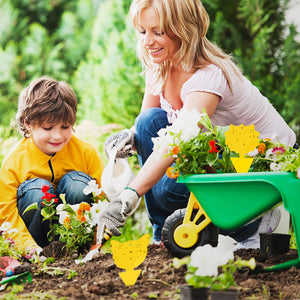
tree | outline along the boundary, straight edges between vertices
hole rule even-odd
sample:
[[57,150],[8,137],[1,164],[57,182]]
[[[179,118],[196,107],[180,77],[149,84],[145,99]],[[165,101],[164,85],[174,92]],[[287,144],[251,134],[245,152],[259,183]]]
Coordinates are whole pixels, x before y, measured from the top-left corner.
[[8,125],[16,110],[18,96],[25,85],[35,78],[44,75],[51,76],[59,80],[64,80],[71,81],[74,72],[81,60],[84,60],[86,53],[89,48],[91,35],[91,29],[98,6],[94,5],[92,0],[78,0],[74,1],[60,0],[56,1],[46,0],[4,0],[0,2],[0,15],[4,26],[0,27],[0,53],[1,65],[0,84],[1,88],[0,95],[0,106],[1,112],[0,125]]
[[115,122],[127,128],[132,126],[135,118],[139,112],[143,95],[144,81],[140,75],[141,67],[137,60],[135,48],[136,40],[134,31],[128,17],[129,8],[131,0],[113,0],[103,2],[99,8],[98,15],[94,23],[91,45],[87,57],[87,61],[82,63],[76,73],[74,85],[77,86],[81,104],[79,110],[80,117],[96,120],[97,122],[106,123]]

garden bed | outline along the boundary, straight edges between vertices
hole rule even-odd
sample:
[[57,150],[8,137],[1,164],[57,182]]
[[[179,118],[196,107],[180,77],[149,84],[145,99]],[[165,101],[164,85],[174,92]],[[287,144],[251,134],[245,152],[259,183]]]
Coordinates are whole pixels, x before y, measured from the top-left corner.
[[[92,299],[121,299],[180,299],[179,292],[180,285],[184,284],[185,266],[175,269],[172,265],[173,258],[168,251],[159,246],[149,245],[147,256],[143,263],[137,268],[142,270],[141,274],[135,284],[127,287],[123,282],[118,273],[123,271],[116,266],[110,253],[100,253],[97,258],[82,265],[75,264],[74,258],[58,258],[65,254],[60,249],[56,249],[52,243],[49,249],[44,248],[44,254],[51,257],[57,257],[54,263],[48,266],[65,268],[76,271],[77,275],[68,280],[70,273],[66,272],[62,275],[52,275],[48,273],[36,275],[37,268],[32,265],[32,283],[27,282],[24,286],[24,290],[13,299],[43,299],[46,294],[51,299]],[[300,268],[293,267],[288,270],[264,273],[255,273],[245,270],[238,272],[235,277],[240,290],[239,299],[300,299]],[[247,260],[253,256],[261,267],[276,264],[297,258],[297,251],[292,249],[286,254],[267,257],[258,250],[250,249],[235,251],[235,255]],[[0,299],[5,299],[9,291],[1,291]],[[23,298],[26,294],[28,298]]]

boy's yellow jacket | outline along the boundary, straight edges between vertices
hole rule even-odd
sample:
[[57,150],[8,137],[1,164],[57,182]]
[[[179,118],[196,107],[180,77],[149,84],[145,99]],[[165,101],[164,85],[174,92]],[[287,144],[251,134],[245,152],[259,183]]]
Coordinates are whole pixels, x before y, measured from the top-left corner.
[[63,175],[72,170],[81,171],[89,175],[96,180],[99,187],[101,186],[101,176],[104,166],[95,148],[91,145],[74,136],[69,141],[55,156],[49,156],[45,154],[36,147],[31,138],[23,138],[6,157],[3,162],[0,173],[0,191],[2,195],[0,201],[0,225],[4,222],[11,222],[11,229],[18,230],[10,236],[15,241],[16,245],[25,250],[26,248],[33,249],[39,247],[32,237],[18,212],[17,205],[17,191],[20,184],[26,180],[39,177],[48,180],[56,187]]

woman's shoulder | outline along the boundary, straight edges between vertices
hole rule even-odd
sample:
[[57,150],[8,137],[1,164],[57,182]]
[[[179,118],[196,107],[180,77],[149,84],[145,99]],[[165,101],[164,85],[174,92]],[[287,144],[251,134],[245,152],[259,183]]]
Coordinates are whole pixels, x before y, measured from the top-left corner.
[[222,97],[226,94],[229,89],[228,83],[224,74],[221,68],[213,64],[211,64],[197,70],[184,84],[182,90],[182,99],[185,99],[188,94],[192,92],[197,91],[209,92],[214,93]]
[[191,78],[192,80],[193,78],[196,80],[200,78],[202,78],[202,79],[214,77],[219,78],[224,78],[225,80],[225,76],[221,68],[214,64],[210,64],[206,66],[197,70],[193,75]]

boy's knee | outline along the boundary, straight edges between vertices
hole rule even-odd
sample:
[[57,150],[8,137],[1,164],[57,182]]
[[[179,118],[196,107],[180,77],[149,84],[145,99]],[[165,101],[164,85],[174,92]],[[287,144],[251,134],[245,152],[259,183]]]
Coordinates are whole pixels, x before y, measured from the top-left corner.
[[22,214],[26,208],[30,205],[34,203],[39,203],[39,208],[41,208],[42,196],[43,198],[44,194],[42,191],[43,186],[49,186],[49,188],[48,192],[54,194],[55,192],[52,184],[48,181],[44,179],[40,178],[34,178],[25,181],[18,187],[17,196],[17,203],[18,209],[21,213]]
[[67,203],[72,204],[76,204],[84,201],[85,202],[91,202],[91,195],[85,195],[83,192],[84,189],[92,179],[92,177],[80,171],[72,171],[67,173],[62,177],[62,178],[60,182],[57,187],[57,193],[58,195],[63,194],[65,194],[65,198]]
[[48,181],[44,179],[40,178],[35,178],[24,181],[18,188],[17,193],[17,198],[18,200],[22,198],[27,194],[28,194],[28,201],[35,202],[41,201],[41,197],[45,194],[42,191],[43,186],[49,186],[49,188],[48,192],[54,194],[54,189],[52,184]]

